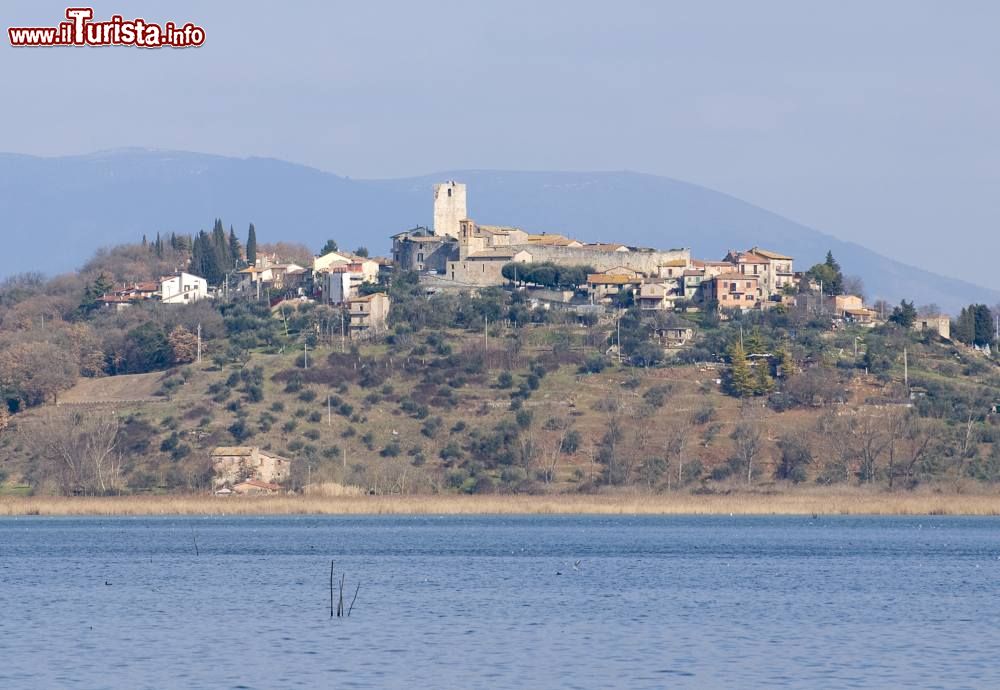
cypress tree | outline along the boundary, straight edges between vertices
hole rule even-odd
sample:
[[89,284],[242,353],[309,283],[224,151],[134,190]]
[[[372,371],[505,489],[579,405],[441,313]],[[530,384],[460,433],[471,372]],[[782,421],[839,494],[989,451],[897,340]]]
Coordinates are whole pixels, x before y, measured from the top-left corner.
[[193,242],[190,266],[191,272],[202,277],[211,285],[217,285],[222,282],[225,270],[220,262],[219,252],[212,236],[202,230]]
[[228,246],[230,262],[229,263],[232,268],[238,267],[241,260],[241,245],[235,234],[234,230],[231,225],[228,238]]
[[980,346],[984,346],[992,343],[994,334],[994,325],[992,315],[989,308],[984,304],[979,304],[972,307],[973,315],[972,322],[973,320],[974,343]]
[[246,258],[248,265],[252,266],[256,265],[257,242],[254,224],[250,222],[246,246]]

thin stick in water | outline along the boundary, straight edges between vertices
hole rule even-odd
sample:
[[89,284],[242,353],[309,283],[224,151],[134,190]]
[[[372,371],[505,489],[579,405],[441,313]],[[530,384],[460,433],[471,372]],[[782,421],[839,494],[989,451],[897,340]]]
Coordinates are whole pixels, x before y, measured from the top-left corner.
[[195,550],[196,552],[196,556],[200,556],[200,554],[197,542],[196,533],[193,524],[189,527],[191,527],[191,532]]
[[345,582],[346,574],[342,574],[339,590],[339,600],[337,608],[337,616],[342,617],[344,613],[343,591]]
[[357,598],[360,587],[360,581],[356,588],[354,596],[350,605],[348,609],[347,616],[349,617],[353,608],[355,602]]
[[330,571],[330,617],[334,617],[334,590],[333,586],[334,578],[334,562],[335,561],[331,560]]

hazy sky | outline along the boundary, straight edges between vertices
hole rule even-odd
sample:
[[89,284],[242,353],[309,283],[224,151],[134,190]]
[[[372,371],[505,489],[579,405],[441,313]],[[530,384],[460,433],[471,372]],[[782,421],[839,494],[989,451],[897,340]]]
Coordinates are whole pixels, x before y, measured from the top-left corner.
[[[1000,6],[994,2],[763,2],[591,2],[451,2],[140,2],[109,0],[93,6],[99,20],[116,13],[156,21],[193,21],[207,29],[207,42],[200,49],[11,49],[4,35],[0,52],[0,150],[49,156],[131,146],[282,158],[352,177],[390,177],[457,168],[592,170],[627,169],[669,176],[721,190],[815,227],[918,265],[1000,288],[993,261],[1000,248]],[[56,25],[67,4],[32,0],[3,3],[2,25]]]

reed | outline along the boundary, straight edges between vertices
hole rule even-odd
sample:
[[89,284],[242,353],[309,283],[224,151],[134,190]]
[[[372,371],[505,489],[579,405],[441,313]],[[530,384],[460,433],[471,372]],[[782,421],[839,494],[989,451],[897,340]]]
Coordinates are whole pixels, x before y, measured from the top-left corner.
[[30,516],[253,515],[382,515],[591,514],[612,515],[1000,515],[1000,492],[970,493],[929,489],[909,492],[888,492],[864,488],[806,488],[783,491],[741,491],[722,494],[700,495],[685,493],[648,494],[632,493],[537,495],[491,495],[343,496],[337,497],[292,495],[263,497],[218,497],[198,495],[107,497],[0,497],[0,516]]

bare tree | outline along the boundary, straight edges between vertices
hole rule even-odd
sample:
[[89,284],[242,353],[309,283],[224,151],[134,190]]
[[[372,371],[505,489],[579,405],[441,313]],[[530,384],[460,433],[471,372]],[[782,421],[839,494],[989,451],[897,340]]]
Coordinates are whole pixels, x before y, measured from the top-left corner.
[[735,448],[736,457],[745,468],[747,485],[752,482],[755,461],[761,452],[763,444],[763,431],[761,421],[751,418],[747,418],[738,423],[731,435]]
[[677,416],[666,428],[666,433],[664,441],[664,454],[668,467],[677,466],[677,486],[680,487],[683,483],[684,456],[689,433],[691,429],[691,421],[685,417]]
[[888,447],[891,439],[886,427],[885,419],[880,419],[876,413],[871,412],[858,414],[843,432],[842,438],[846,444],[845,450],[858,465],[858,474],[860,481],[870,483],[875,481],[878,471],[878,463]]
[[904,411],[893,411],[887,416],[888,452],[887,482],[890,489],[894,488],[894,481],[897,476],[903,476],[909,481],[913,480],[915,469],[930,451],[933,442],[938,435],[935,425],[928,421],[921,420],[915,412],[908,410]]
[[23,430],[37,457],[41,460],[44,467],[57,481],[61,490],[68,493],[107,493],[121,489],[123,485],[123,458],[118,446],[120,426],[119,418],[112,412],[74,412],[67,415],[50,411],[35,424]]

